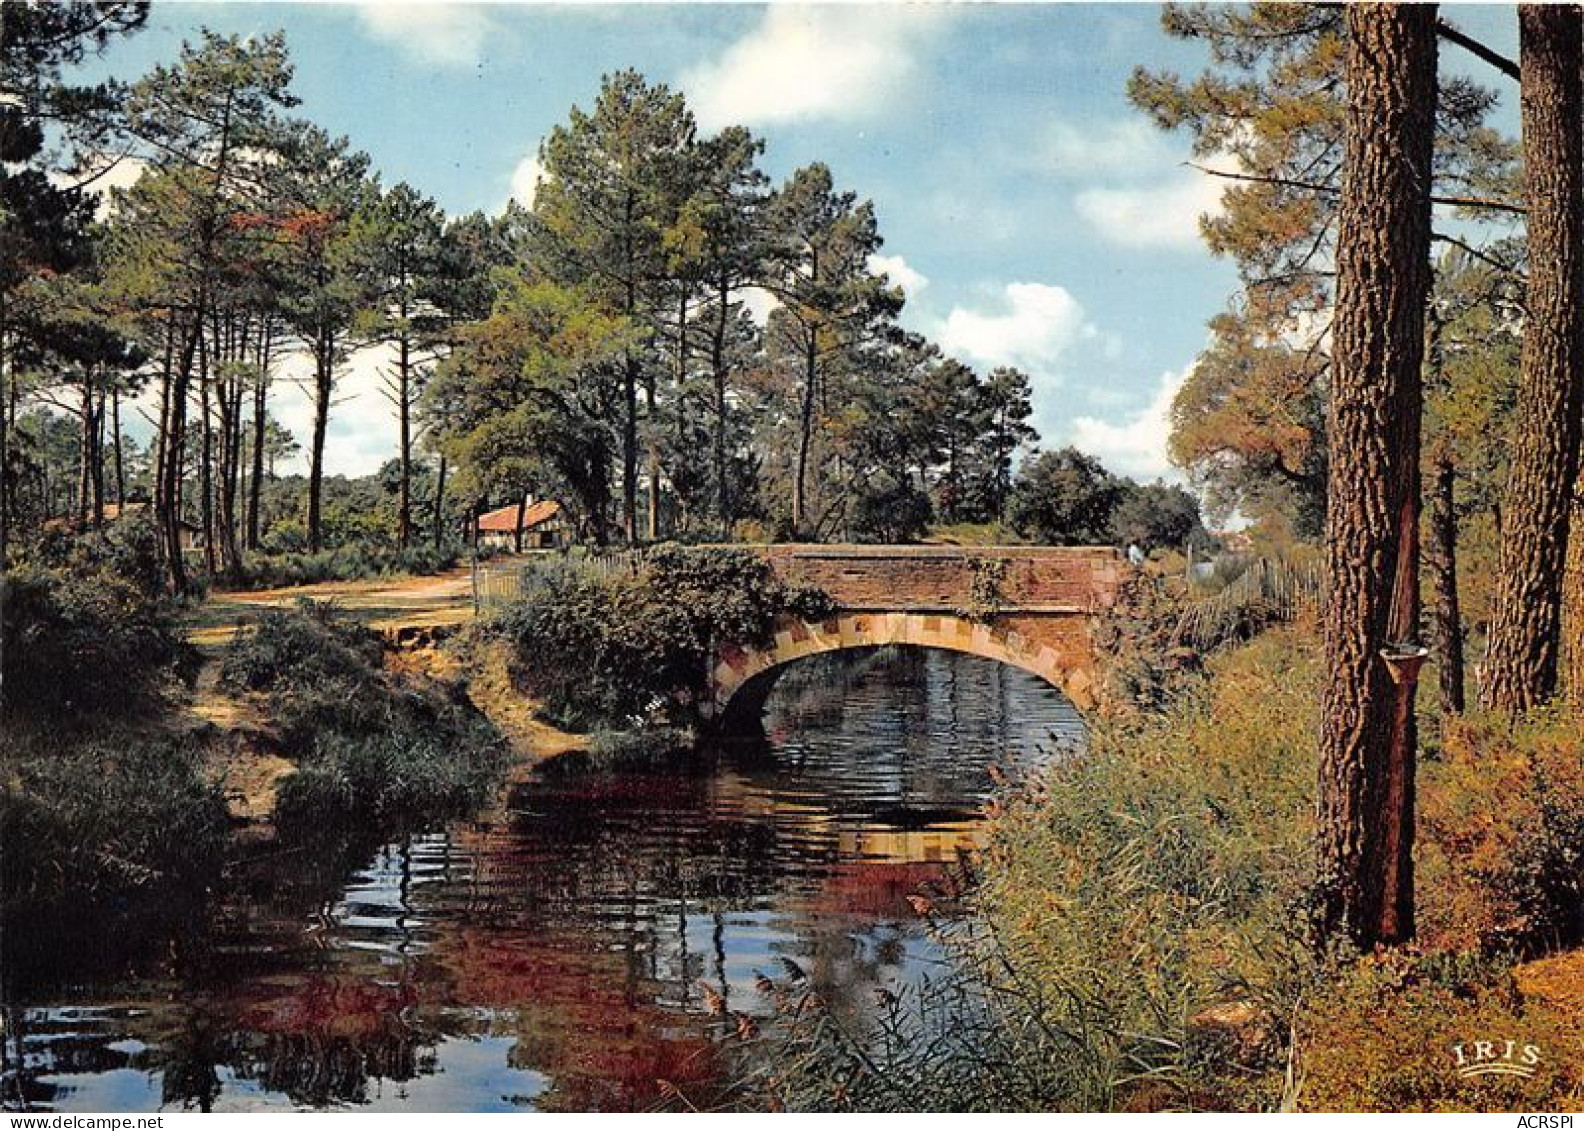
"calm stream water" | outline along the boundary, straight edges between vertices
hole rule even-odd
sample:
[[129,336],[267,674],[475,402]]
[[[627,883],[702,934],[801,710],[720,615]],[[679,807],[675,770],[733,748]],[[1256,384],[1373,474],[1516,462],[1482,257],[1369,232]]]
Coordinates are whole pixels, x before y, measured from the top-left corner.
[[156,948],[155,960],[109,975],[91,951],[115,953],[115,939],[87,940],[70,984],[26,990],[5,1009],[4,1105],[68,1111],[338,1107],[484,1110],[653,1108],[662,1078],[702,1097],[719,1075],[705,985],[735,1012],[767,1012],[754,980],[791,958],[834,1003],[871,1001],[874,986],[915,979],[943,961],[905,899],[969,844],[990,782],[986,766],[1021,767],[1081,739],[1081,725],[1065,699],[1031,675],[971,657],[904,648],[807,661],[788,670],[767,704],[768,748],[722,750],[710,770],[530,782],[513,789],[503,811],[381,844],[262,856],[235,869],[217,908]]

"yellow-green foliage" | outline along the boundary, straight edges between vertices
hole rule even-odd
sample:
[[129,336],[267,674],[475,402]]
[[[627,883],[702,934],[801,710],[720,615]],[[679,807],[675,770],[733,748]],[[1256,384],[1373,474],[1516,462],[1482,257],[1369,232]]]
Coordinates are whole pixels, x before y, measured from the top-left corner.
[[[1576,1109],[1584,1095],[1584,1012],[1564,1001],[1524,993],[1525,981],[1498,963],[1398,954],[1364,960],[1309,1002],[1299,1029],[1299,1107],[1312,1111],[1490,1111],[1538,1109]],[[1537,1047],[1535,1076],[1459,1076],[1455,1046],[1463,1045],[1465,1058],[1472,1058],[1474,1041],[1492,1041],[1499,1056],[1511,1039],[1519,1062],[1525,1045]]]
[[[1526,988],[1512,957],[1578,943],[1584,905],[1584,739],[1576,719],[1547,715],[1513,729],[1486,716],[1443,721],[1421,764],[1417,861],[1421,951],[1372,958],[1348,969],[1313,959],[1306,930],[1312,853],[1319,649],[1312,632],[1289,627],[1212,658],[1205,686],[1156,722],[1100,725],[1087,755],[1050,770],[998,817],[987,858],[984,907],[1017,974],[1048,989],[1045,1023],[1080,1027],[1110,1065],[1116,1105],[1137,1107],[1297,1105],[1318,1110],[1551,1106],[1577,1102],[1584,1043],[1584,960],[1570,976],[1578,1000]],[[1451,1047],[1458,1042],[1510,1038],[1554,1051],[1534,1080],[1458,1077]]]
[[1020,543],[1024,541],[1017,533],[999,523],[977,523],[936,524],[931,526],[928,535],[922,540],[926,543],[965,546],[994,546]]
[[1420,938],[1425,947],[1450,950],[1505,948],[1530,950],[1578,941],[1584,914],[1584,725],[1558,708],[1511,729],[1504,720],[1480,715],[1442,720],[1439,755],[1422,764],[1419,807],[1420,847],[1417,855]]
[[[1212,679],[1200,699],[1181,706],[1160,723],[1134,730],[1098,729],[1088,754],[1053,769],[1000,819],[988,853],[984,905],[1021,973],[1057,990],[1052,999],[1087,1013],[1090,1026],[1111,1034],[1117,1075],[1153,1072],[1151,1104],[1269,1106],[1281,1097],[1280,1039],[1307,969],[1301,906],[1309,875],[1314,769],[1313,738],[1318,666],[1313,645],[1289,630],[1273,632],[1212,662]],[[1214,1011],[1231,1003],[1247,1008],[1252,1023],[1228,1041]]]

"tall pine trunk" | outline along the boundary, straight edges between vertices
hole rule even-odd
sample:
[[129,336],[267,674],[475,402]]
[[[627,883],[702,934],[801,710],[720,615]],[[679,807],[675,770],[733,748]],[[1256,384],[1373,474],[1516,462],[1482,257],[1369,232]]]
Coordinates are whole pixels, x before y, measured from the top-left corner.
[[1425,303],[1429,279],[1429,192],[1436,89],[1435,5],[1360,4],[1348,7],[1346,135],[1337,243],[1337,285],[1331,401],[1327,561],[1329,590],[1325,634],[1326,671],[1320,740],[1317,854],[1321,932],[1328,938],[1346,936],[1361,948],[1408,939],[1414,931],[1412,858],[1414,785],[1413,683],[1397,684],[1383,656],[1391,643],[1411,639],[1417,617],[1417,495]]
[[447,459],[443,453],[439,459],[434,500],[433,529],[433,545],[437,550],[442,547],[444,535],[444,504],[447,474]]
[[729,308],[730,286],[724,276],[719,284],[717,317],[711,340],[711,367],[714,386],[715,429],[714,442],[714,457],[717,494],[716,504],[721,538],[726,539],[730,537],[731,519],[727,465],[728,414],[726,341],[729,322]]
[[1457,579],[1457,551],[1458,525],[1455,507],[1455,465],[1443,453],[1433,463],[1434,476],[1430,496],[1430,545],[1426,557],[1431,573],[1434,600],[1433,617],[1438,665],[1438,683],[1443,711],[1459,715],[1465,710],[1464,639]]
[[124,511],[126,501],[125,470],[120,408],[120,393],[117,389],[111,393],[110,406],[116,497],[118,512]]
[[1521,99],[1529,257],[1527,316],[1496,588],[1482,691],[1486,705],[1508,713],[1523,713],[1549,698],[1556,690],[1564,569],[1579,448],[1584,379],[1580,373],[1584,304],[1584,133],[1581,129],[1584,53],[1579,9],[1573,6],[1520,5]]
[[211,360],[206,338],[200,335],[199,358],[200,455],[199,470],[200,518],[203,535],[203,550],[206,572],[212,576],[216,571],[216,531],[214,509],[214,432],[212,412],[212,390],[214,366]]
[[6,567],[9,553],[11,501],[9,397],[10,379],[6,331],[5,290],[0,286],[0,571]]
[[187,592],[188,582],[182,542],[183,522],[183,481],[185,465],[186,405],[198,342],[202,335],[202,303],[192,316],[192,325],[180,331],[182,343],[170,361],[160,439],[161,447],[156,499],[154,509],[161,533],[163,552],[171,591],[179,596]]
[[256,552],[260,546],[260,505],[265,466],[265,446],[267,415],[267,397],[272,329],[267,325],[261,330],[253,396],[251,471],[248,489],[246,544],[247,550]]
[[96,399],[93,434],[94,456],[92,468],[93,514],[93,523],[96,528],[104,526],[105,486],[104,433],[105,426],[107,393],[101,387]]
[[659,431],[657,407],[656,377],[651,373],[645,384],[646,425],[645,448],[645,466],[647,509],[645,527],[647,541],[658,542],[660,535],[659,517],[661,488],[660,484]]
[[800,425],[792,499],[792,523],[796,538],[804,537],[807,506],[807,476],[812,440],[818,376],[817,332],[814,327],[809,327],[804,360],[804,386],[800,414]]
[[321,331],[316,354],[315,392],[314,416],[312,428],[307,508],[307,533],[310,553],[318,553],[322,546],[321,519],[324,452],[333,385],[333,357],[332,348]]
[[83,526],[88,525],[93,512],[93,465],[95,457],[94,431],[95,425],[93,386],[91,367],[84,370],[79,409],[79,461],[77,506],[76,521]]
[[1567,562],[1564,581],[1563,618],[1562,680],[1567,696],[1567,703],[1575,713],[1584,714],[1584,471],[1575,485]]
[[[399,448],[400,470],[398,531],[400,548],[407,549],[411,539],[411,360],[409,335],[405,327],[399,340],[397,388],[397,403],[399,419]],[[401,313],[404,328],[406,322],[406,310],[404,305]]]
[[630,352],[625,360],[624,377],[625,414],[623,424],[623,476],[622,521],[624,535],[629,546],[637,543],[637,518],[638,374],[639,360]]
[[[637,541],[638,412],[638,391],[641,363],[639,358],[629,347],[624,360],[625,418],[623,424],[623,485],[622,520],[627,543],[633,546]],[[623,312],[628,318],[636,320],[638,309],[638,292],[635,256],[631,235],[636,213],[636,202],[630,190],[624,200],[624,237],[625,291]]]

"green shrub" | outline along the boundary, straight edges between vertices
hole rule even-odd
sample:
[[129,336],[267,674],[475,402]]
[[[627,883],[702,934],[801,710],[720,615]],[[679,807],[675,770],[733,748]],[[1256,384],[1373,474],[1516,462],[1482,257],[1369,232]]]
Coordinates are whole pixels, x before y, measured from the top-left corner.
[[1212,660],[1208,684],[1154,725],[1094,728],[1086,756],[1055,764],[995,822],[980,901],[1021,977],[1046,988],[1052,1011],[1046,1023],[1069,1029],[1081,1018],[1119,1081],[1146,1069],[1151,1090],[1168,1089],[1173,1103],[1265,1107],[1280,1100],[1279,1063],[1268,1041],[1238,1048],[1235,1066],[1209,1037],[1217,1011],[1235,1007],[1280,1028],[1313,973],[1303,927],[1312,860],[1315,698],[1318,686],[1318,648],[1299,633],[1282,630]]
[[1512,727],[1504,718],[1479,713],[1442,720],[1438,756],[1423,763],[1420,786],[1419,934],[1426,945],[1446,949],[1511,950],[1527,954],[1584,941],[1584,733],[1577,719],[1556,707]]
[[1102,699],[1112,716],[1159,720],[1186,698],[1194,694],[1203,682],[1202,653],[1180,646],[1177,634],[1187,604],[1182,580],[1150,570],[1129,572],[1107,617],[1095,623],[1095,643],[1102,660]]
[[824,617],[831,607],[822,594],[781,584],[762,557],[749,551],[662,546],[650,551],[638,573],[609,575],[572,564],[536,572],[521,598],[498,613],[487,628],[513,645],[512,678],[560,724],[580,729],[601,726],[620,730],[651,719],[685,723],[706,691],[709,662],[720,644],[763,645],[781,614]]
[[587,751],[572,752],[571,757],[584,756],[587,767],[609,772],[650,769],[660,766],[675,766],[680,759],[689,756],[694,746],[693,736],[685,730],[669,727],[655,727],[634,731],[603,731],[593,734]]
[[929,497],[915,486],[910,475],[904,474],[897,479],[884,475],[860,488],[852,504],[851,527],[854,537],[860,541],[895,544],[916,541],[924,535],[933,516],[933,509]]
[[456,565],[463,552],[455,543],[436,548],[429,544],[415,545],[402,549],[363,544],[357,544],[311,553],[275,553],[251,557],[226,581],[229,586],[243,590],[296,586],[329,581],[356,581],[406,575],[430,575],[440,573]]
[[333,604],[303,600],[293,609],[266,612],[253,632],[239,631],[222,661],[221,683],[235,691],[265,695],[271,718],[288,750],[302,751],[299,769],[281,785],[276,814],[282,825],[301,830],[351,819],[428,818],[452,815],[480,802],[504,764],[505,749],[494,729],[446,686],[398,678],[383,669],[384,643],[377,633],[338,612]]
[[334,603],[300,599],[294,608],[265,610],[251,631],[242,627],[222,658],[221,683],[232,690],[273,692],[322,686],[326,681],[370,681],[382,662],[384,643],[379,634],[340,612]]
[[162,561],[158,528],[148,513],[139,513],[111,522],[97,530],[77,531],[62,529],[48,531],[37,548],[38,564],[47,569],[81,575],[111,574],[130,584],[151,600],[162,594],[166,577]]
[[110,571],[43,570],[27,567],[0,575],[0,682],[5,692],[0,711],[4,718],[59,726],[82,727],[106,717],[124,717],[151,709],[174,680],[192,675],[197,655],[182,637],[170,606],[134,583]]
[[[134,894],[201,892],[219,870],[228,826],[224,799],[218,787],[201,780],[196,751],[179,743],[103,739],[75,746],[69,754],[33,751],[26,758],[12,745],[0,795],[0,885],[3,889],[8,944],[18,943],[35,917],[68,915],[73,923],[98,914],[113,914]],[[115,924],[100,922],[97,928],[112,938]]]
[[305,746],[326,729],[374,729],[391,723],[393,693],[380,681],[384,644],[378,633],[339,613],[333,603],[301,600],[294,610],[269,610],[258,621],[251,632],[241,627],[222,660],[221,685],[233,691],[264,693],[283,741],[290,747]]
[[490,729],[453,716],[431,729],[400,727],[381,732],[359,734],[333,730],[320,734],[296,772],[282,783],[277,803],[276,818],[287,832],[337,826],[348,820],[437,820],[466,813],[486,800],[504,762],[504,750]]

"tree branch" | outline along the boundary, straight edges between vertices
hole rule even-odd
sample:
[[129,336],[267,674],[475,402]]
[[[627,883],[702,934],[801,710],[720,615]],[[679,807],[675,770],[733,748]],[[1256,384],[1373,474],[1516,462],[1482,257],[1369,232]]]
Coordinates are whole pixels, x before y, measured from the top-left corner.
[[1520,280],[1526,279],[1526,275],[1515,266],[1504,262],[1479,250],[1458,238],[1441,232],[1432,231],[1431,236],[1432,241],[1443,242],[1458,248],[1502,273]]
[[1520,67],[1518,63],[1504,56],[1458,29],[1443,19],[1437,21],[1436,30],[1438,35],[1474,55],[1516,81],[1521,79]]
[[[1184,162],[1189,167],[1212,176],[1239,181],[1269,184],[1315,192],[1332,196],[1339,195],[1340,190],[1334,186],[1288,178],[1216,169],[1193,162]],[[1431,204],[1496,211],[1519,215],[1528,215],[1527,207],[1499,199],[1478,197],[1431,195],[1430,200]]]

